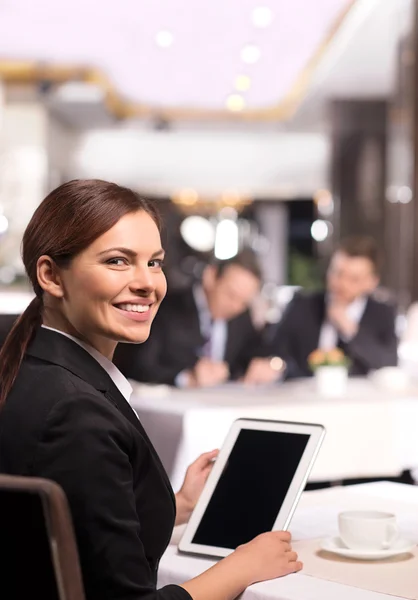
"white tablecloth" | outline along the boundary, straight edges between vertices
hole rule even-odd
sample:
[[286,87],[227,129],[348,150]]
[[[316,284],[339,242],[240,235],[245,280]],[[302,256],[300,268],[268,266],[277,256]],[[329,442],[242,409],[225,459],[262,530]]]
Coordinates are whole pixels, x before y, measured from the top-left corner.
[[[292,521],[290,529],[294,539],[309,539],[325,537],[337,534],[337,515],[339,511],[358,507],[365,503],[369,509],[371,503],[376,503],[376,508],[396,511],[402,535],[418,543],[418,487],[384,482],[323,490],[304,493]],[[254,585],[247,589],[242,596],[242,600],[399,600],[402,596],[389,595],[355,587],[356,581],[348,585],[302,573]],[[196,576],[214,564],[213,561],[178,554],[175,545],[170,545],[161,561],[159,571],[159,587],[171,583],[181,583]],[[400,502],[402,506],[411,506],[411,514],[403,514],[396,510]],[[383,570],[387,568],[384,561],[373,568]],[[332,562],[329,566],[331,580],[332,578]],[[178,541],[179,530],[173,541]],[[416,572],[413,564],[412,572]],[[415,555],[414,561],[418,560]]]
[[355,379],[349,382],[347,394],[339,399],[329,399],[317,396],[312,380],[285,383],[270,389],[250,389],[234,384],[215,390],[170,390],[163,395],[158,391],[136,386],[132,403],[157,450],[169,475],[174,488],[180,488],[187,467],[200,453],[221,446],[233,420],[242,417],[267,418],[290,421],[320,423],[326,427],[327,434],[311,475],[310,481],[337,480],[345,478],[380,476],[395,476],[405,469],[418,468],[418,394],[394,394],[378,390],[369,380]]

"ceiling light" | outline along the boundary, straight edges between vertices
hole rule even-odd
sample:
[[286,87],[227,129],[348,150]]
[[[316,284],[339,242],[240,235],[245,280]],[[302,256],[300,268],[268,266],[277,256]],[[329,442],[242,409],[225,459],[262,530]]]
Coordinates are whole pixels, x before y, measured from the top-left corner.
[[330,191],[326,189],[320,189],[315,192],[313,199],[317,206],[319,214],[323,216],[329,216],[333,214],[334,210],[334,204],[332,195]]
[[332,232],[330,223],[324,220],[318,219],[312,223],[311,230],[311,234],[313,239],[318,242],[323,242]]
[[173,36],[171,32],[164,30],[157,32],[156,39],[156,44],[162,48],[167,48],[171,46],[173,42]]
[[185,188],[173,195],[172,200],[175,204],[186,206],[193,206],[197,203],[199,199],[199,195],[197,191],[193,189]]
[[236,210],[230,206],[226,206],[220,210],[218,214],[219,218],[224,219],[236,220],[238,218],[238,214]]
[[245,105],[245,102],[242,96],[238,94],[231,94],[227,97],[226,104],[227,109],[233,112],[237,112],[242,111]]
[[188,245],[195,250],[202,252],[207,252],[213,250],[215,241],[215,230],[211,222],[202,216],[195,215],[186,218],[180,225],[180,231],[183,238]]
[[239,249],[239,232],[237,223],[235,221],[228,219],[224,219],[219,222],[216,228],[215,245],[214,252],[216,259],[225,260],[231,258],[237,254]]
[[259,47],[253,44],[248,44],[242,48],[241,53],[241,57],[242,61],[248,64],[255,64],[259,59],[261,55],[261,51],[260,51]]
[[235,88],[239,91],[244,92],[242,91],[246,91],[250,88],[251,82],[251,78],[246,75],[238,75],[235,80]]
[[407,186],[401,186],[398,191],[397,194],[397,198],[399,203],[405,204],[410,203],[413,197],[413,193],[411,188]]
[[272,12],[270,8],[263,6],[261,6],[254,9],[252,13],[252,20],[255,27],[262,28],[269,26],[272,20]]

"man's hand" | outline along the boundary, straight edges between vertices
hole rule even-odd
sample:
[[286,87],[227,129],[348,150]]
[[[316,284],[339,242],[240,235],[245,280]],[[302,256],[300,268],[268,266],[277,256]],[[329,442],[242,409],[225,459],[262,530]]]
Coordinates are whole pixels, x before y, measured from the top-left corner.
[[248,385],[267,384],[280,380],[283,375],[285,367],[284,361],[278,357],[271,358],[254,358],[250,363],[243,379],[243,383]]
[[223,383],[229,379],[229,367],[226,362],[214,361],[207,358],[201,358],[196,364],[193,370],[188,373],[189,377],[189,387],[209,387],[218,385]]
[[347,314],[348,305],[340,302],[336,302],[332,301],[328,306],[327,313],[328,320],[338,331],[342,335],[347,338],[352,338],[357,334],[358,328],[358,324],[353,321]]

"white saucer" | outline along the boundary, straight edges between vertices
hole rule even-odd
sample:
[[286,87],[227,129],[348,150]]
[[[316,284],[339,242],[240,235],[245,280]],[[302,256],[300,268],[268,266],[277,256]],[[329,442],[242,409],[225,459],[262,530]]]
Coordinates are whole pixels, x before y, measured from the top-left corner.
[[367,560],[376,560],[389,558],[403,553],[410,552],[418,545],[410,540],[400,538],[388,549],[373,550],[359,549],[353,549],[346,547],[339,537],[334,537],[332,538],[327,538],[321,542],[321,549],[330,552],[346,557]]

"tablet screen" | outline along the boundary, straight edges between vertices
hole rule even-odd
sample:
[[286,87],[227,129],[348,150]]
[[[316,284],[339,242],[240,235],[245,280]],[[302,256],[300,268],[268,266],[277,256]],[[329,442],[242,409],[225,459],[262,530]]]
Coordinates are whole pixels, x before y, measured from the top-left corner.
[[193,538],[191,543],[233,549],[239,545],[249,541],[259,534],[271,530],[308,443],[311,435],[272,431],[262,431],[250,429],[241,429],[228,460]]

